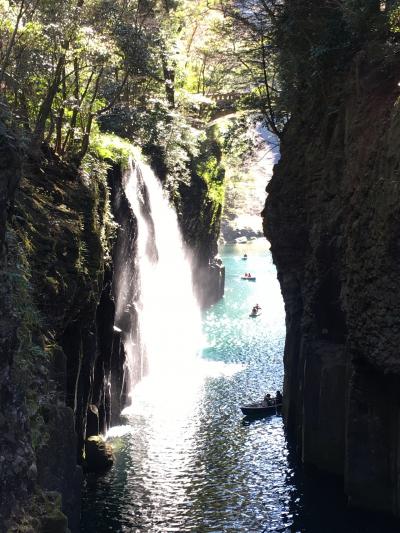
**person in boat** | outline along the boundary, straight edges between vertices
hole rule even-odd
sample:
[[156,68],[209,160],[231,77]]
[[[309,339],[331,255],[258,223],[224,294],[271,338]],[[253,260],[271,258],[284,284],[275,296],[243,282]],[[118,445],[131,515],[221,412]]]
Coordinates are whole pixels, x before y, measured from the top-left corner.
[[247,259],[247,257],[248,257],[246,253],[243,255],[243,259]]
[[283,397],[280,391],[281,390],[277,390],[276,392],[275,401],[276,405],[281,405],[283,401]]
[[258,313],[258,308],[256,308],[255,305],[252,309],[252,314],[255,315]]
[[270,394],[266,394],[264,397],[264,403],[268,406],[273,405],[273,399],[272,401],[271,396]]

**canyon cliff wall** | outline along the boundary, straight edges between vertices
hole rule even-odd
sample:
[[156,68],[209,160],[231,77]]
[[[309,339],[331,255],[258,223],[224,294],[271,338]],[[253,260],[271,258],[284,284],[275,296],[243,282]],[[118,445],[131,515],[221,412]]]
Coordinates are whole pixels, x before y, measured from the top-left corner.
[[225,189],[225,170],[222,164],[222,139],[217,127],[212,126],[205,129],[204,139],[199,139],[196,154],[188,152],[184,164],[186,176],[181,177],[164,163],[165,154],[160,153],[156,146],[147,151],[153,169],[164,185],[169,190],[171,199],[175,206],[182,235],[185,243],[191,254],[191,261],[194,274],[194,280],[195,292],[201,307],[205,308],[215,303],[223,297],[225,284],[225,269],[218,255],[218,241],[220,234],[221,220]]
[[191,161],[190,170],[191,180],[189,184],[179,182],[179,200],[177,204],[177,211],[184,240],[192,253],[192,262],[194,273],[194,283],[197,297],[202,308],[206,308],[220,300],[224,296],[225,282],[225,269],[218,255],[218,240],[220,235],[221,221],[225,184],[225,170],[221,164],[222,152],[217,131],[212,127],[207,130],[206,139],[201,143],[199,156]]
[[[123,190],[121,165],[92,160],[90,173],[67,164],[45,148],[34,157],[20,152],[17,141],[5,129],[0,131],[0,168],[4,177],[0,186],[0,350],[0,532],[40,531],[79,532],[80,496],[87,438],[104,433],[112,422],[116,423],[126,402],[125,352],[122,340],[125,330],[132,325],[125,322],[136,318],[127,311],[115,326],[115,294],[118,265],[135,252],[137,231],[136,220]],[[211,267],[209,260],[215,255],[220,213],[208,199],[208,188],[202,177],[195,173],[191,183],[180,197],[182,227],[192,238],[190,244],[202,250],[200,254],[207,273]],[[208,216],[213,216],[212,232],[208,226]]]
[[114,306],[111,287],[112,273],[111,247],[112,231],[106,174],[100,166],[89,176],[65,164],[49,151],[34,157],[27,156],[21,171],[21,156],[4,135],[2,143],[8,143],[7,157],[16,163],[7,167],[8,173],[20,181],[14,195],[14,186],[2,205],[3,231],[6,238],[1,257],[1,320],[0,331],[2,367],[0,377],[1,406],[0,413],[1,434],[0,487],[0,531],[67,531],[79,531],[81,467],[86,437],[102,433],[110,423],[112,414],[118,417],[121,405],[118,387],[111,388],[111,382],[122,383],[123,353],[118,336],[113,330]]
[[321,91],[311,92],[294,113],[284,131],[281,147],[282,157],[267,188],[268,197],[263,215],[265,233],[270,242],[285,303],[287,334],[285,349],[284,415],[287,427],[304,462],[341,476],[344,480],[344,489],[350,504],[400,515],[400,351],[400,270],[400,119],[399,64],[384,47],[356,53],[343,73],[332,73]]

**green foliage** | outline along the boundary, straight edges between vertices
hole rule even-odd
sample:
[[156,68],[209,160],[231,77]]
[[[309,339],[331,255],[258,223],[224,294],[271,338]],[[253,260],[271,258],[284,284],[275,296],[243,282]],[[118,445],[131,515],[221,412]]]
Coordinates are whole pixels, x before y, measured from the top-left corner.
[[40,314],[32,299],[32,289],[30,283],[31,274],[27,257],[21,245],[17,243],[15,234],[9,233],[7,237],[8,242],[12,249],[12,254],[14,257],[13,269],[4,272],[5,278],[4,283],[8,291],[12,298],[12,307],[18,326],[17,334],[18,344],[17,355],[19,358],[19,367],[22,372],[30,371],[36,363],[38,357],[46,361],[46,354],[43,349],[43,347],[35,342],[35,335],[40,329],[42,324]]
[[243,165],[243,161],[252,156],[258,148],[257,144],[250,134],[250,130],[255,123],[262,121],[262,115],[258,115],[254,113],[244,113],[242,114],[238,114],[234,117],[229,119],[221,130],[223,150],[230,163],[230,167],[239,167]]
[[[376,55],[379,60],[390,64],[399,50],[390,39],[390,31],[396,32],[396,2],[381,2],[377,0],[340,0],[333,2],[327,2],[321,5],[317,2],[308,3],[301,0],[291,2],[286,1],[276,24],[276,44],[279,49],[279,76],[282,88],[280,99],[284,108],[292,110],[310,100],[311,95],[322,95],[328,93],[334,82],[350,69],[353,61],[357,62],[356,56],[360,51],[362,56],[367,50],[371,60]],[[380,53],[386,47],[385,54]],[[385,46],[390,43],[391,47]]]
[[279,137],[289,116],[293,99],[303,86],[320,84],[331,73],[341,71],[367,39],[377,39],[398,32],[398,9],[392,1],[384,14],[378,0],[338,0],[321,4],[317,2],[269,0],[259,2],[252,0],[107,0],[1,0],[0,5],[0,102],[8,110],[9,122],[22,130],[32,146],[38,148],[44,140],[62,157],[80,166],[92,142],[92,153],[98,151],[101,157],[117,157],[98,138],[99,128],[128,139],[152,152],[157,145],[167,163],[168,172],[176,160],[176,172],[184,177],[187,161],[184,153],[194,148],[191,132],[185,132],[184,122],[207,118],[210,106],[195,103],[194,95],[206,97],[231,92],[243,94],[242,109],[256,109],[262,113],[268,128]]
[[[247,92],[249,88],[260,93],[258,99],[251,101],[266,110],[272,105],[270,96],[262,93],[273,89],[274,65],[270,48],[272,27],[269,12],[250,0],[179,0],[166,2],[161,0],[89,0],[83,1],[16,0],[10,4],[4,0],[0,5],[0,37],[5,46],[0,49],[0,84],[3,101],[12,111],[13,120],[30,138],[36,148],[44,140],[62,157],[80,165],[93,139],[96,149],[103,151],[97,140],[98,124],[107,131],[132,140],[136,144],[149,147],[159,144],[167,159],[173,153],[172,144],[177,143],[176,161],[184,161],[185,145],[191,151],[195,144],[185,132],[182,117],[204,117],[205,105],[194,106],[193,93],[208,95],[233,91]],[[176,170],[183,175],[185,171],[182,167]],[[267,52],[268,65],[264,57]]]
[[191,178],[190,173],[190,165],[191,159],[198,151],[197,141],[198,133],[188,124],[187,117],[176,109],[172,110],[164,100],[155,97],[151,102],[139,109],[133,110],[126,108],[104,117],[102,124],[103,129],[109,131],[115,131],[120,135],[131,140],[134,145],[141,147],[144,154],[148,156],[159,177],[165,182],[168,188],[173,189],[176,181],[189,182]]
[[29,262],[23,247],[14,232],[9,231],[7,238],[9,249],[9,263],[0,274],[2,299],[12,314],[14,323],[17,324],[16,335],[16,349],[14,359],[15,377],[20,389],[25,391],[25,398],[27,411],[30,421],[32,445],[34,449],[46,442],[46,433],[42,410],[47,398],[47,368],[50,356],[49,347],[45,346],[41,333],[43,326],[42,317],[33,299],[33,292],[31,284],[31,272]]
[[97,133],[91,141],[90,152],[99,159],[108,160],[114,163],[118,163],[125,167],[127,164],[130,156],[132,156],[132,144],[129,142],[114,134],[107,134]]
[[14,122],[32,135],[32,143],[38,146],[44,140],[51,145],[58,154],[80,163],[89,148],[91,134],[96,131],[96,123],[102,115],[121,105],[131,109],[148,99],[149,93],[159,95],[164,91],[170,106],[173,102],[173,65],[167,57],[177,24],[172,24],[174,7],[178,8],[178,3],[172,3],[167,10],[163,1],[149,0],[145,3],[139,0],[117,1],[101,0],[57,2],[17,0],[13,3],[1,2],[0,7],[0,38],[7,45],[0,50],[0,84],[4,103],[12,109]]
[[12,517],[12,522],[10,526],[7,530],[7,533],[30,533],[40,531],[65,531],[67,526],[67,518],[62,512],[62,496],[57,492],[46,492],[41,489],[36,488],[35,492],[31,495],[29,499],[23,503],[22,507],[18,511],[16,515]]
[[200,161],[197,166],[197,171],[203,178],[207,184],[209,192],[208,193],[209,198],[216,204],[222,206],[224,199],[224,182],[225,172],[218,161],[217,157],[212,155],[205,160]]
[[[214,126],[207,129],[205,138],[200,141],[200,147],[199,154],[195,161],[196,172],[205,182],[208,190],[207,195],[208,199],[213,203],[214,218],[220,212],[224,203],[225,193],[225,169],[222,164],[222,138],[218,127]],[[212,220],[212,226],[215,220]]]
[[395,34],[399,34],[400,32],[400,6],[394,6],[390,11],[388,16],[389,22],[390,31]]

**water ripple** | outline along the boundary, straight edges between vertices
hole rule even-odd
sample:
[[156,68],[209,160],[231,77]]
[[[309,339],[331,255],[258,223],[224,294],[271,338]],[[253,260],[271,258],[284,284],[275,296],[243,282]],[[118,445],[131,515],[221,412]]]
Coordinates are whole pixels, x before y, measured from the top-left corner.
[[[111,430],[109,434],[116,451],[116,463],[112,470],[102,477],[87,476],[85,480],[82,533],[124,532],[151,533],[304,533],[389,533],[391,526],[355,515],[350,518],[337,503],[337,493],[320,478],[313,486],[294,462],[286,441],[282,418],[275,416],[251,422],[242,419],[239,405],[282,387],[282,357],[284,342],[284,311],[271,257],[263,250],[256,253],[250,246],[247,268],[257,276],[257,283],[250,284],[240,280],[242,265],[235,252],[225,254],[224,261],[227,267],[227,293],[225,299],[212,308],[204,317],[204,330],[207,346],[203,351],[203,358],[193,372],[169,377],[167,383],[145,383],[136,390],[133,406],[125,413],[125,425]],[[248,312],[257,300],[264,312],[258,319],[249,319]]]

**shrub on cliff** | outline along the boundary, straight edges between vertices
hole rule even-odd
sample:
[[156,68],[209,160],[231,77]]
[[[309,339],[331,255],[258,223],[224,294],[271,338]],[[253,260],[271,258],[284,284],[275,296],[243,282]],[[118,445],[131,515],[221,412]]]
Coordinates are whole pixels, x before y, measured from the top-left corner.
[[352,62],[359,52],[368,49],[371,56],[376,55],[380,61],[391,61],[390,57],[396,53],[396,48],[386,48],[383,52],[382,47],[391,41],[390,31],[395,31],[397,12],[391,2],[382,3],[378,0],[342,0],[334,2],[296,0],[284,2],[284,7],[276,23],[275,43],[279,49],[279,76],[281,80],[282,94],[281,93],[282,106],[291,111],[305,99],[309,101],[314,95],[327,93],[332,82],[349,69]]

